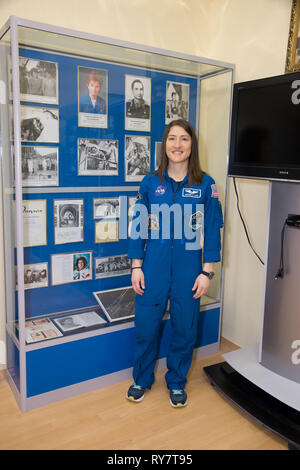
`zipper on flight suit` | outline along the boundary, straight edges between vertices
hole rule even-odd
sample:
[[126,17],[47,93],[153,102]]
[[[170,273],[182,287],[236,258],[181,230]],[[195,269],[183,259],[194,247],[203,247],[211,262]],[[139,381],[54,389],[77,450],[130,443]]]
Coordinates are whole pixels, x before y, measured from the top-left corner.
[[[175,191],[174,188],[173,181],[175,180],[170,179],[173,195],[173,204],[175,201],[176,195],[180,188],[182,181],[181,181],[179,185],[177,183],[177,187]],[[174,234],[170,234],[171,238],[171,260],[173,259],[173,255],[174,241]],[[171,263],[171,269],[170,271],[171,277],[173,273],[172,268],[172,261]],[[174,227],[172,228],[174,229]],[[172,231],[174,232],[174,230]]]

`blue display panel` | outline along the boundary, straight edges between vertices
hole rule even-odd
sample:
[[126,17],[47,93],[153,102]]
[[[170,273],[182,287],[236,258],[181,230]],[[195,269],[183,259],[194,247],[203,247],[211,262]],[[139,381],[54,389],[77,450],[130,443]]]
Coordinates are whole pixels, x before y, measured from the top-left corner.
[[[133,366],[134,356],[135,332],[134,327],[122,330],[50,347],[27,352],[27,396],[29,397],[110,374]],[[204,346],[218,341],[218,330],[220,309],[216,308],[199,313],[199,339],[195,347]],[[172,330],[170,319],[162,322],[161,331],[161,340],[158,358],[166,357]]]
[[[58,120],[58,142],[40,141],[29,141],[24,129],[22,146],[24,155],[27,153],[25,147],[53,148],[53,153],[58,155],[58,177],[51,180],[51,185],[58,188],[58,192],[49,192],[47,182],[42,182],[39,194],[32,192],[29,179],[26,184],[27,188],[23,195],[24,200],[44,200],[46,204],[46,245],[24,248],[24,265],[47,263],[48,269],[48,283],[46,287],[30,288],[25,290],[26,318],[93,306],[96,304],[93,292],[130,285],[130,275],[113,276],[95,280],[95,258],[122,255],[127,254],[128,238],[106,243],[97,243],[95,236],[96,223],[102,218],[94,218],[93,200],[97,198],[129,197],[136,196],[136,191],[129,188],[134,186],[138,187],[142,178],[128,177],[125,161],[126,144],[129,135],[150,140],[150,171],[155,170],[155,144],[161,140],[166,124],[166,100],[170,98],[170,82],[176,87],[182,87],[182,93],[188,93],[188,101],[189,109],[188,118],[192,125],[196,126],[197,99],[198,83],[196,78],[157,70],[150,70],[132,66],[86,59],[69,55],[54,54],[37,50],[20,48],[21,65],[26,67],[26,58],[56,64],[58,88],[58,103],[43,103],[43,97],[39,100],[28,98],[20,103],[26,118],[30,115],[30,108],[34,108],[33,115],[37,108],[39,113],[43,107],[54,122]],[[83,240],[70,243],[55,243],[54,230],[54,201],[63,200],[79,199],[83,201],[84,215]],[[101,139],[114,141],[118,152],[117,170],[105,175],[97,175],[97,170],[92,169],[89,174],[79,166],[79,156],[82,139],[88,139],[91,144]],[[79,98],[85,89],[85,79],[88,72],[93,70],[102,73],[103,82],[100,94],[102,98],[102,105],[107,111],[107,118],[103,128],[91,127],[93,121],[90,115],[87,123],[82,121],[78,111]],[[135,129],[130,129],[126,117],[128,113],[125,96],[128,97],[127,77],[141,77],[151,88],[150,128],[143,127],[138,130],[141,121],[137,118],[138,123]],[[58,264],[54,267],[53,260],[57,262],[56,255],[86,253],[90,253],[90,280],[57,284],[53,279],[57,278]],[[128,204],[122,203],[120,216],[117,220],[121,228],[121,219],[127,218]],[[108,192],[92,191],[98,187],[109,187],[113,189]],[[117,186],[123,187],[126,191],[118,192]],[[34,62],[29,73],[34,74]],[[63,188],[68,188],[67,192],[60,192]],[[29,174],[31,169],[26,168]]]

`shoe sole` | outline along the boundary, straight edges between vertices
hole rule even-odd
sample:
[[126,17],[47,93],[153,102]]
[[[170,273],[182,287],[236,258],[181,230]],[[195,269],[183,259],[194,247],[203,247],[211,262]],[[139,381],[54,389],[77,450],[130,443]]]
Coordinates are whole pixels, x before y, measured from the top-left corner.
[[126,397],[128,400],[135,403],[140,402],[144,399],[144,395],[138,399],[133,398],[135,397],[130,396],[129,397],[127,393]]
[[188,404],[188,403],[187,399],[186,402],[184,404],[180,403],[176,404],[177,405],[173,404],[174,403],[170,400],[172,399],[168,400],[170,401],[171,406],[175,408],[184,407]]

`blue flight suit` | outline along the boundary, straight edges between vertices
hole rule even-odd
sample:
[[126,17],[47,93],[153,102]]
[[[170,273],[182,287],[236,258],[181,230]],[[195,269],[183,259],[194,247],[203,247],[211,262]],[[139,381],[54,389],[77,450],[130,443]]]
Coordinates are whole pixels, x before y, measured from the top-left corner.
[[99,96],[97,96],[95,106],[93,106],[91,99],[88,92],[87,92],[79,97],[79,112],[81,112],[93,114],[106,114],[106,104],[104,99]]
[[[186,382],[186,376],[190,367],[197,336],[200,307],[200,299],[194,299],[192,288],[197,277],[201,272],[203,263],[216,262],[220,261],[220,229],[223,225],[222,210],[214,180],[205,173],[201,184],[189,187],[187,175],[180,184],[168,176],[167,169],[161,184],[158,175],[151,173],[145,176],[141,183],[135,207],[131,230],[136,222],[136,228],[141,204],[148,208],[148,239],[138,238],[134,239],[132,231],[129,243],[128,258],[143,259],[142,269],[145,277],[145,289],[143,295],[136,294],[135,317],[136,339],[133,377],[136,384],[150,389],[154,381],[154,369],[159,348],[159,334],[162,318],[165,312],[168,299],[170,299],[170,317],[172,332],[167,359],[168,372],[165,377],[168,389],[184,389]],[[191,231],[184,232],[179,238],[175,217],[170,217],[170,237],[163,233],[163,221],[165,217],[153,204],[165,204],[170,208],[174,203],[180,205],[183,214],[177,219]],[[187,249],[190,235],[196,240],[196,249]],[[202,251],[200,234],[203,228],[204,244]],[[204,210],[204,218],[200,218]]]

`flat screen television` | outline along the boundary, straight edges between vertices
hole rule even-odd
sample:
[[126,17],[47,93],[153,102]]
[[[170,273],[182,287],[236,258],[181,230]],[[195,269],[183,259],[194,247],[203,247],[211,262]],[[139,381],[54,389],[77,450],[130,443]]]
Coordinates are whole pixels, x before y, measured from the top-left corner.
[[300,72],[289,74],[240,83],[234,85],[228,175],[240,177],[261,179],[291,181],[300,181]]

